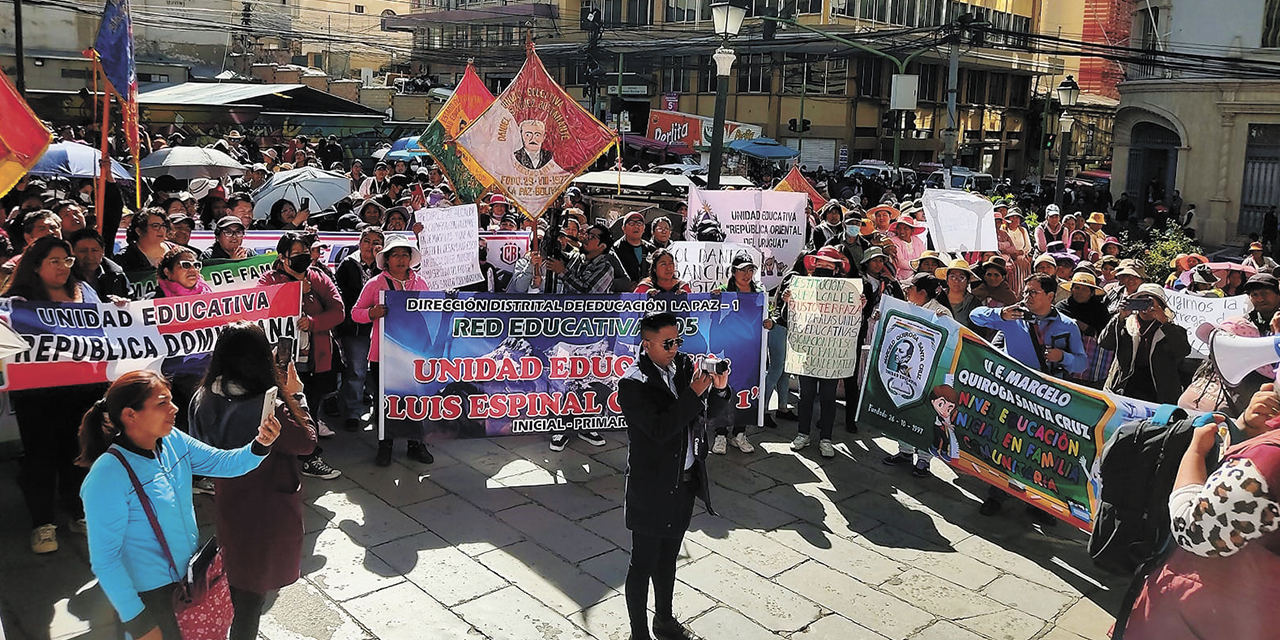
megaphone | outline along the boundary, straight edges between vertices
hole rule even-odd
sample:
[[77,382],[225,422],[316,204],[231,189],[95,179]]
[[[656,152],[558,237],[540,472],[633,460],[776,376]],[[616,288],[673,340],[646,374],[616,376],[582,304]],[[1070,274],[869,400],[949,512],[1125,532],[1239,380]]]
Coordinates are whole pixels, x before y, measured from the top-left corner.
[[1260,367],[1280,363],[1280,336],[1252,337],[1241,337],[1216,329],[1210,337],[1210,357],[1215,367],[1224,380],[1232,385],[1238,384],[1251,372]]

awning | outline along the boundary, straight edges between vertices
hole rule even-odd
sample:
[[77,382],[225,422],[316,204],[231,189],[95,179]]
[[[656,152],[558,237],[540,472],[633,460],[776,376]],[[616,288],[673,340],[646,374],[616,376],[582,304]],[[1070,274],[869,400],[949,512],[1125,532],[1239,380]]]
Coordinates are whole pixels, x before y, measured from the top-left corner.
[[633,134],[622,134],[622,139],[624,144],[641,149],[674,154],[679,155],[694,155],[695,151],[687,145],[678,142],[668,143],[644,136]]
[[799,151],[787,147],[770,138],[761,137],[747,140],[734,140],[727,145],[729,149],[754,157],[767,160],[783,160],[793,158],[799,155]]

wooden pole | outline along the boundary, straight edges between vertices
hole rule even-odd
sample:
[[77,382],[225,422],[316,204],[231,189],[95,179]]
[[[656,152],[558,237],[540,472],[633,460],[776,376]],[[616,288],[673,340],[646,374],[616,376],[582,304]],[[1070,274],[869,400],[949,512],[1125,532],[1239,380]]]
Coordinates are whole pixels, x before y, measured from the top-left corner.
[[[105,216],[105,195],[106,183],[111,179],[111,161],[108,142],[109,136],[110,91],[105,89],[108,84],[104,83],[104,89],[102,97],[102,121],[100,133],[100,151],[101,155],[98,175],[95,184],[95,214],[97,230],[100,234],[103,229],[103,220]],[[95,65],[101,70],[100,64],[95,56]]]

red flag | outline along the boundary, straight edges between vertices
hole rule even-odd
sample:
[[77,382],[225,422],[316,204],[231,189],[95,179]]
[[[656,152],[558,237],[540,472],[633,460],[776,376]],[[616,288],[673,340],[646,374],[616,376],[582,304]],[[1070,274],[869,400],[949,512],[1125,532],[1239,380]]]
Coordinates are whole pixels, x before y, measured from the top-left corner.
[[44,127],[6,75],[0,70],[0,113],[5,114],[4,125],[0,127],[0,196],[5,194],[36,164],[51,142],[52,133]]
[[775,186],[774,190],[783,191],[801,192],[807,194],[810,199],[812,207],[815,211],[823,206],[827,201],[816,190],[806,177],[802,175],[797,167],[793,166],[786,176]]
[[531,217],[539,217],[568,185],[615,142],[616,136],[562,89],[550,76],[530,44],[527,60],[518,75],[496,100],[456,138],[458,153],[471,172],[484,183],[488,180]]

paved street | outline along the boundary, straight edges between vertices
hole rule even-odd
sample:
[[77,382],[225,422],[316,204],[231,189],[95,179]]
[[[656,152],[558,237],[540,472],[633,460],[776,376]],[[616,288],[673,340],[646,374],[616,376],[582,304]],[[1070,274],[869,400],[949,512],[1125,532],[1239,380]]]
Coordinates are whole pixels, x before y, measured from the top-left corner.
[[[815,445],[798,456],[785,444],[795,433],[795,423],[783,420],[780,430],[749,433],[760,446],[751,456],[734,451],[712,460],[713,500],[721,518],[698,511],[681,557],[675,603],[677,615],[707,640],[810,639],[869,640],[1071,640],[1105,638],[1123,582],[1104,576],[1089,563],[1084,535],[1063,525],[1041,531],[1016,503],[993,519],[976,514],[984,487],[934,462],[935,479],[914,479],[906,468],[887,468],[879,462],[892,443],[884,438],[843,434],[835,460],[820,459]],[[281,591],[263,620],[262,636],[270,640],[313,638],[321,640],[490,638],[496,640],[624,640],[628,637],[623,588],[630,544],[621,509],[626,454],[625,435],[610,434],[608,446],[597,448],[575,439],[562,453],[551,453],[541,437],[459,441],[433,447],[437,463],[426,467],[405,461],[401,444],[392,468],[375,468],[373,435],[368,432],[325,440],[325,458],[345,472],[340,480],[306,482],[307,532],[302,581]],[[15,483],[16,462],[6,461],[0,474],[0,506],[8,516],[0,525],[0,611],[8,639],[116,638],[112,612],[89,572],[85,541],[60,528],[61,551],[41,558],[30,554],[26,513]],[[197,497],[200,522],[211,529],[212,498]]]

